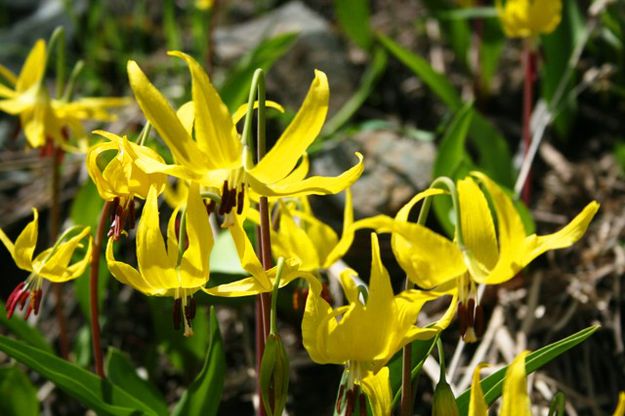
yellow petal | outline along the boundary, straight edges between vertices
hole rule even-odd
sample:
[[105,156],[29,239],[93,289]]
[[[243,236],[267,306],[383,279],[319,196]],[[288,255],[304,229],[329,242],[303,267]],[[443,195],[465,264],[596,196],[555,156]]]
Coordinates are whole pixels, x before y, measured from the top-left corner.
[[106,258],[108,269],[115,278],[122,283],[130,286],[147,295],[164,295],[167,291],[167,289],[154,286],[141,275],[138,270],[127,264],[116,260],[114,257],[114,247],[113,240],[109,239],[107,244],[106,253]]
[[[248,104],[243,104],[238,108],[232,116],[232,120],[235,124],[242,120],[245,116],[247,112],[248,108]],[[279,103],[269,100],[265,100],[265,104],[267,108],[272,108],[277,110],[281,113],[284,113],[284,109]],[[253,109],[257,109],[259,105],[259,101],[255,101],[253,105]]]
[[311,287],[307,298],[301,327],[302,331],[302,342],[312,361],[320,364],[333,363],[333,357],[329,357],[327,353],[327,341],[329,334],[337,325],[336,320],[332,317],[334,316],[332,307],[321,297],[321,290]]
[[204,167],[208,169],[234,167],[241,164],[241,156],[242,150],[240,140],[230,115],[228,109],[211,83],[206,73],[194,59],[188,55],[177,51],[170,51],[169,55],[179,57],[187,63],[192,79],[192,96],[194,105],[195,121],[195,135],[198,147],[206,154],[208,165]]
[[0,239],[10,253],[18,267],[23,270],[32,271],[32,258],[38,236],[38,212],[36,208],[33,208],[33,220],[29,222],[17,238],[14,245],[10,240],[6,234],[0,229]]
[[358,274],[352,269],[349,268],[342,271],[339,276],[341,285],[344,293],[349,303],[355,303],[360,302],[360,292],[357,284],[354,278]]
[[364,169],[363,156],[357,152],[356,155],[359,159],[358,163],[337,177],[328,177],[314,176],[302,180],[294,181],[288,176],[281,181],[275,183],[263,182],[262,177],[253,176],[258,172],[253,168],[248,176],[251,187],[257,194],[265,196],[294,196],[335,194],[345,189],[353,184],[361,175]]
[[136,247],[137,260],[140,274],[154,287],[165,290],[173,288],[179,287],[179,280],[175,269],[177,264],[171,263],[165,247],[165,244],[159,226],[160,222],[158,209],[157,192],[156,188],[152,187],[149,192],[143,210],[142,215],[137,228]]
[[31,111],[34,107],[34,103],[28,100],[23,97],[17,96],[18,97],[7,98],[9,99],[0,100],[0,110],[8,114],[12,115],[16,115],[21,113],[30,109]]
[[42,81],[46,67],[46,49],[45,40],[39,39],[31,50],[24,64],[16,82],[16,92],[23,92],[38,84]]
[[185,288],[197,288],[205,285],[209,278],[209,259],[213,244],[213,235],[207,212],[201,197],[198,185],[192,183],[189,188],[186,215],[186,231],[188,239],[188,247],[183,254],[180,266],[180,277],[181,275],[180,287]]
[[165,98],[150,82],[135,62],[131,60],[128,64],[128,73],[130,84],[136,99],[145,116],[158,132],[169,148],[177,162],[190,166],[194,166],[198,168],[210,167],[204,154],[188,133]]
[[[84,227],[81,232],[67,241],[62,243],[39,254],[33,261],[33,272],[55,283],[60,283],[68,281],[78,277],[84,272],[91,256],[92,244],[89,227]],[[81,260],[71,265],[70,262],[74,253],[82,244],[82,242],[86,237],[88,241],[88,246],[86,251]]]
[[527,393],[525,361],[528,351],[524,351],[518,355],[508,367],[505,375],[502,396],[502,404],[499,415],[502,416],[531,416],[530,403],[529,397]]
[[35,105],[32,110],[25,111],[20,114],[20,120],[24,134],[29,145],[33,148],[39,148],[45,145],[46,140],[45,129],[45,108],[40,105]]
[[240,259],[242,268],[251,274],[255,278],[257,279],[260,286],[270,291],[272,287],[264,269],[255,253],[255,251],[244,230],[240,218],[235,216],[234,224],[228,228],[231,233],[234,242]]
[[280,226],[277,232],[273,233],[272,244],[272,250],[275,256],[288,258],[293,257],[297,258],[301,263],[300,270],[315,271],[320,268],[320,262],[316,247],[311,240],[307,231],[297,225],[288,208],[283,203],[281,209]]
[[390,416],[391,414],[392,396],[389,379],[389,367],[384,367],[375,374],[369,372],[361,381],[361,388],[368,398],[374,416]]
[[458,181],[457,186],[459,196],[461,229],[463,234],[465,247],[477,261],[488,269],[492,269],[495,265],[498,259],[498,248],[493,219],[486,199],[479,187],[471,178],[469,178]]
[[17,80],[17,76],[9,69],[3,65],[0,64],[0,77],[4,78],[7,81],[12,85],[14,86],[16,84]]
[[177,110],[176,114],[178,118],[187,132],[189,136],[193,136],[193,129],[195,118],[195,112],[194,105],[193,101],[189,101],[184,104]]
[[319,70],[315,70],[315,78],[312,82],[306,97],[299,111],[275,144],[250,172],[262,183],[274,183],[286,177],[293,169],[302,155],[315,139],[321,130],[328,110],[329,94],[329,88],[326,75]]
[[473,373],[472,380],[468,416],[488,416],[488,406],[485,400],[483,391],[480,380],[480,370],[486,366],[486,364],[482,363],[478,364]]

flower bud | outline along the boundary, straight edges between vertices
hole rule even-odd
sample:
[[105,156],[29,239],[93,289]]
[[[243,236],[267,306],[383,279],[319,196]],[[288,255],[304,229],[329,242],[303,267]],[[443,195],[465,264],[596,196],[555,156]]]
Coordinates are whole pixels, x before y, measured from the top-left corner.
[[288,357],[280,336],[276,333],[270,333],[267,338],[260,368],[260,384],[263,403],[266,412],[268,416],[281,415],[286,404],[288,394],[289,374],[289,362]]
[[456,400],[450,386],[445,379],[441,379],[435,388],[432,409],[432,416],[456,416],[459,414]]

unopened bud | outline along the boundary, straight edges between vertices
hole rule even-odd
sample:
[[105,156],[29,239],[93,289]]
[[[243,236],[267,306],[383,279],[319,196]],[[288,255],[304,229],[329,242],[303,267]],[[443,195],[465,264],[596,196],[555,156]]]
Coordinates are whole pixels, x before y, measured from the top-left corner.
[[441,379],[435,388],[432,409],[432,416],[457,416],[459,413],[455,397],[448,383],[443,379]]
[[264,408],[268,416],[281,415],[285,407],[288,395],[289,373],[289,362],[288,357],[280,336],[277,334],[272,333],[268,335],[260,367],[260,385]]

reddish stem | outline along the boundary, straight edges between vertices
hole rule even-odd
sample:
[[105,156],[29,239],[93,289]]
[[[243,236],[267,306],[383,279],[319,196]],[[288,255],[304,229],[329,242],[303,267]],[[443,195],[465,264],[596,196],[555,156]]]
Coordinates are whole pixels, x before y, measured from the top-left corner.
[[[525,42],[523,53],[524,79],[523,104],[523,116],[522,121],[523,125],[522,130],[523,149],[524,159],[528,154],[532,139],[531,134],[532,134],[530,125],[533,108],[533,93],[534,83],[536,76],[536,55],[533,46],[530,42]],[[521,196],[525,204],[529,204],[531,196],[531,169],[528,174],[522,190]]]
[[101,212],[95,237],[90,262],[90,312],[92,339],[92,344],[95,366],[95,371],[103,380],[105,377],[103,366],[103,358],[101,345],[100,332],[98,302],[98,290],[99,266],[102,244],[103,239],[109,217],[110,210],[113,203],[110,201],[106,201]]

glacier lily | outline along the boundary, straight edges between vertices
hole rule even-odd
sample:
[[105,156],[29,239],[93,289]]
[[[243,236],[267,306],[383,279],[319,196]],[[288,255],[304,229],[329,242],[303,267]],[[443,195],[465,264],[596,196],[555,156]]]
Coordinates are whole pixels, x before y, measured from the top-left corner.
[[[103,200],[113,202],[112,213],[113,219],[110,236],[118,239],[126,223],[129,222],[131,229],[134,222],[134,196],[145,199],[151,187],[155,188],[158,194],[163,191],[167,179],[165,174],[158,172],[149,173],[142,170],[138,162],[143,159],[154,160],[163,164],[163,159],[154,150],[129,141],[126,136],[122,137],[105,131],[94,131],[108,140],[96,144],[88,149],[86,159],[87,170],[97,189],[100,196]],[[103,167],[104,157],[114,152],[115,156]]]
[[[530,262],[546,251],[569,247],[582,237],[599,207],[596,201],[590,203],[567,225],[555,233],[542,236],[528,235],[510,197],[488,177],[480,173],[474,173],[469,177],[457,182],[460,216],[455,241],[451,241],[421,225],[407,222],[409,212],[418,199],[418,195],[398,212],[391,242],[396,258],[411,280],[420,287],[430,289],[437,288],[444,291],[457,289],[460,301],[459,312],[461,332],[466,341],[475,341],[474,324],[481,325],[481,308],[476,299],[476,284],[500,284],[512,278]],[[484,186],[492,202],[493,210],[489,208],[486,195],[478,186],[478,182]]]
[[562,11],[562,0],[506,0],[504,4],[501,0],[497,0],[496,3],[497,12],[506,36],[514,38],[524,38],[535,37],[541,34],[547,34],[553,32],[560,23]]
[[[56,283],[62,283],[76,278],[82,275],[89,261],[92,248],[92,241],[89,227],[74,226],[69,229],[60,236],[54,246],[43,251],[33,258],[34,251],[37,243],[38,235],[38,210],[33,207],[33,219],[22,231],[13,244],[7,236],[0,228],[0,239],[9,252],[19,268],[31,272],[25,281],[19,283],[8,298],[6,305],[8,319],[12,316],[17,306],[24,307],[27,300],[30,300],[25,317],[27,319],[31,312],[38,313],[42,296],[42,289],[43,279]],[[83,257],[79,260],[72,263],[72,258],[76,250],[84,246],[87,241],[87,248]]]
[[34,44],[18,76],[0,64],[0,75],[10,86],[0,84],[0,110],[13,115],[19,115],[21,124],[28,143],[32,148],[41,148],[47,143],[48,139],[53,139],[59,146],[69,147],[66,141],[66,129],[72,130],[78,137],[84,137],[85,133],[81,122],[87,120],[108,121],[114,118],[106,109],[125,105],[129,102],[124,98],[83,98],[69,102],[51,98],[44,83],[44,78],[47,61],[46,41],[40,39]]
[[[181,52],[173,51],[168,54],[183,59],[188,65],[192,80],[192,106],[182,106],[177,115],[163,96],[150,82],[134,60],[128,63],[129,80],[137,101],[149,122],[153,125],[169,148],[175,160],[176,165],[150,164],[146,168],[200,183],[221,192],[221,214],[228,214],[236,207],[238,214],[242,212],[247,189],[260,196],[294,196],[310,194],[327,194],[339,192],[354,182],[363,171],[362,155],[358,154],[359,163],[337,177],[302,177],[297,165],[306,150],[320,132],[327,113],[329,96],[328,80],[323,72],[315,70],[315,77],[300,109],[291,123],[264,157],[254,165],[250,151],[235,128],[235,122],[202,68],[193,58]],[[232,223],[231,219],[226,221],[228,225]]]
[[387,371],[383,369],[392,356],[404,346],[415,340],[430,339],[448,326],[454,315],[456,301],[452,301],[449,308],[441,319],[422,329],[414,324],[422,307],[426,302],[436,299],[438,295],[415,290],[407,290],[397,295],[393,294],[389,274],[382,264],[377,235],[372,233],[372,262],[368,295],[364,297],[362,287],[357,285],[353,278],[355,272],[348,269],[341,274],[341,282],[349,304],[334,309],[322,297],[317,287],[312,286],[306,304],[302,325],[303,344],[312,360],[317,363],[323,364],[332,363],[345,365],[349,375],[347,392],[361,388],[368,397],[373,409],[377,409],[376,415],[390,415],[390,390]]
[[137,230],[136,247],[138,269],[115,259],[113,249],[113,238],[109,238],[106,250],[106,259],[110,272],[117,280],[132,287],[149,296],[170,296],[174,298],[174,326],[178,328],[181,321],[184,325],[184,336],[192,336],[191,322],[195,313],[194,293],[205,285],[209,279],[209,258],[213,243],[213,236],[207,213],[197,185],[191,184],[178,235],[176,231],[176,223],[180,208],[174,210],[168,223],[167,232],[167,246],[162,236],[159,225],[158,192],[154,186],[150,188]]

